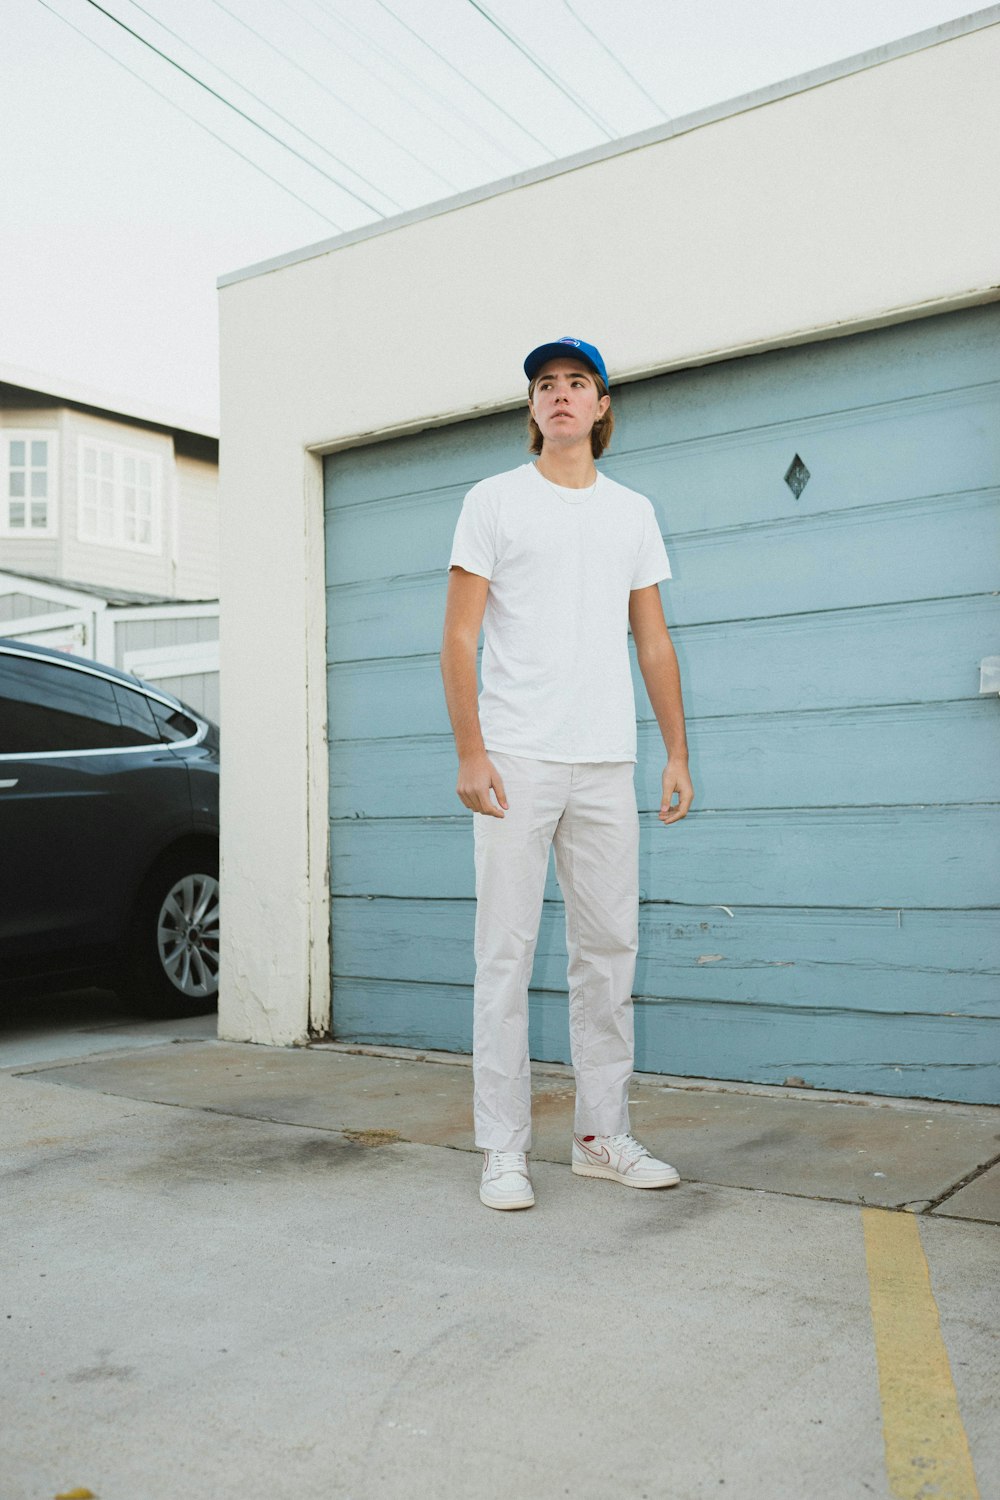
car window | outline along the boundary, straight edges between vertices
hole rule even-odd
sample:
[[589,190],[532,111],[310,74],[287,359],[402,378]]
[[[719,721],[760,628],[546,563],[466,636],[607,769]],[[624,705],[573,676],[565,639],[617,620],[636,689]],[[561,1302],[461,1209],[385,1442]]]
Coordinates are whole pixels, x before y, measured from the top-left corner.
[[154,700],[148,700],[160,730],[159,738],[163,741],[175,742],[192,738],[198,732],[198,725],[192,718],[171,706]]
[[151,744],[162,743],[164,736],[154,716],[150,700],[141,693],[116,683],[113,688],[119,710],[123,732],[129,736],[128,743],[135,744]]
[[0,654],[0,754],[52,753],[112,749],[159,742],[166,738],[150,711],[145,715],[129,700],[142,698],[126,689],[121,700],[110,680],[60,663],[32,657]]

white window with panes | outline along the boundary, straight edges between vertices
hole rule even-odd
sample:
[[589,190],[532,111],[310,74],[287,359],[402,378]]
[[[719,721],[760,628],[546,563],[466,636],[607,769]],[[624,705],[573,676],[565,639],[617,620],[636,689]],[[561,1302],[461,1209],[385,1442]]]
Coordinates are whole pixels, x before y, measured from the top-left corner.
[[6,430],[0,431],[0,492],[3,498],[0,513],[0,530],[7,538],[48,537],[56,534],[57,512],[57,434],[51,430]]
[[83,542],[155,553],[160,552],[162,464],[158,456],[116,444],[81,438],[79,444],[79,495],[77,527],[79,539]]

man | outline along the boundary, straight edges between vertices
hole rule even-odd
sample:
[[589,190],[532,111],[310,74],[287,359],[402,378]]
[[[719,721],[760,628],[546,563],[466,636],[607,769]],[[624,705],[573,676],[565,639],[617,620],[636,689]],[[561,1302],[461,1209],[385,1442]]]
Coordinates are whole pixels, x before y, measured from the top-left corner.
[[[532,1138],[527,998],[551,845],[566,911],[571,1052],[577,1086],[571,1170],[643,1189],[677,1184],[677,1169],[655,1158],[629,1134],[628,1089],[634,1066],[632,987],[638,943],[638,816],[635,792],[636,721],[626,633],[631,625],[640,667],[668,752],[659,818],[666,825],[686,816],[692,802],[678,662],[664,621],[658,585],[671,572],[652,504],[594,468],[611,436],[613,421],[605,363],[594,345],[567,337],[535,348],[527,357],[530,450],[538,459],[475,484],[465,497],[451,552],[441,668],[459,762],[457,796],[473,813],[477,903],[473,1049],[475,1140],[485,1153],[479,1198],[492,1209],[521,1209],[535,1203],[527,1160]],[[476,649],[484,620],[483,688],[477,704]]]

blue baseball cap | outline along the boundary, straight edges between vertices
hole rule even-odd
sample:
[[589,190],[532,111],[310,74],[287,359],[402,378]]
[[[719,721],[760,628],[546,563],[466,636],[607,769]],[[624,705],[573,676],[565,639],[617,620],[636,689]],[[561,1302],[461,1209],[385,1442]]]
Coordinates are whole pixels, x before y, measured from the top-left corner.
[[606,389],[609,385],[606,367],[602,356],[596,346],[568,336],[555,341],[543,344],[534,349],[524,360],[524,370],[529,382],[533,380],[539,369],[550,360],[561,357],[570,357],[577,358],[591,367],[603,382]]

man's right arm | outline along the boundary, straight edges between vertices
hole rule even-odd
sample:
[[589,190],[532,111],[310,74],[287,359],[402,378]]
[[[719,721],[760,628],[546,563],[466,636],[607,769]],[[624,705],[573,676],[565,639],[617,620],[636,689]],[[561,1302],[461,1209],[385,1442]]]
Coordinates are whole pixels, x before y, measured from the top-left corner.
[[[456,791],[463,804],[475,812],[501,817],[507,802],[501,778],[489,759],[484,745],[479,718],[476,664],[478,644],[490,582],[484,577],[453,565],[450,569],[440,664],[446,700],[459,760],[459,773]],[[501,807],[494,806],[489,796],[492,785]]]

